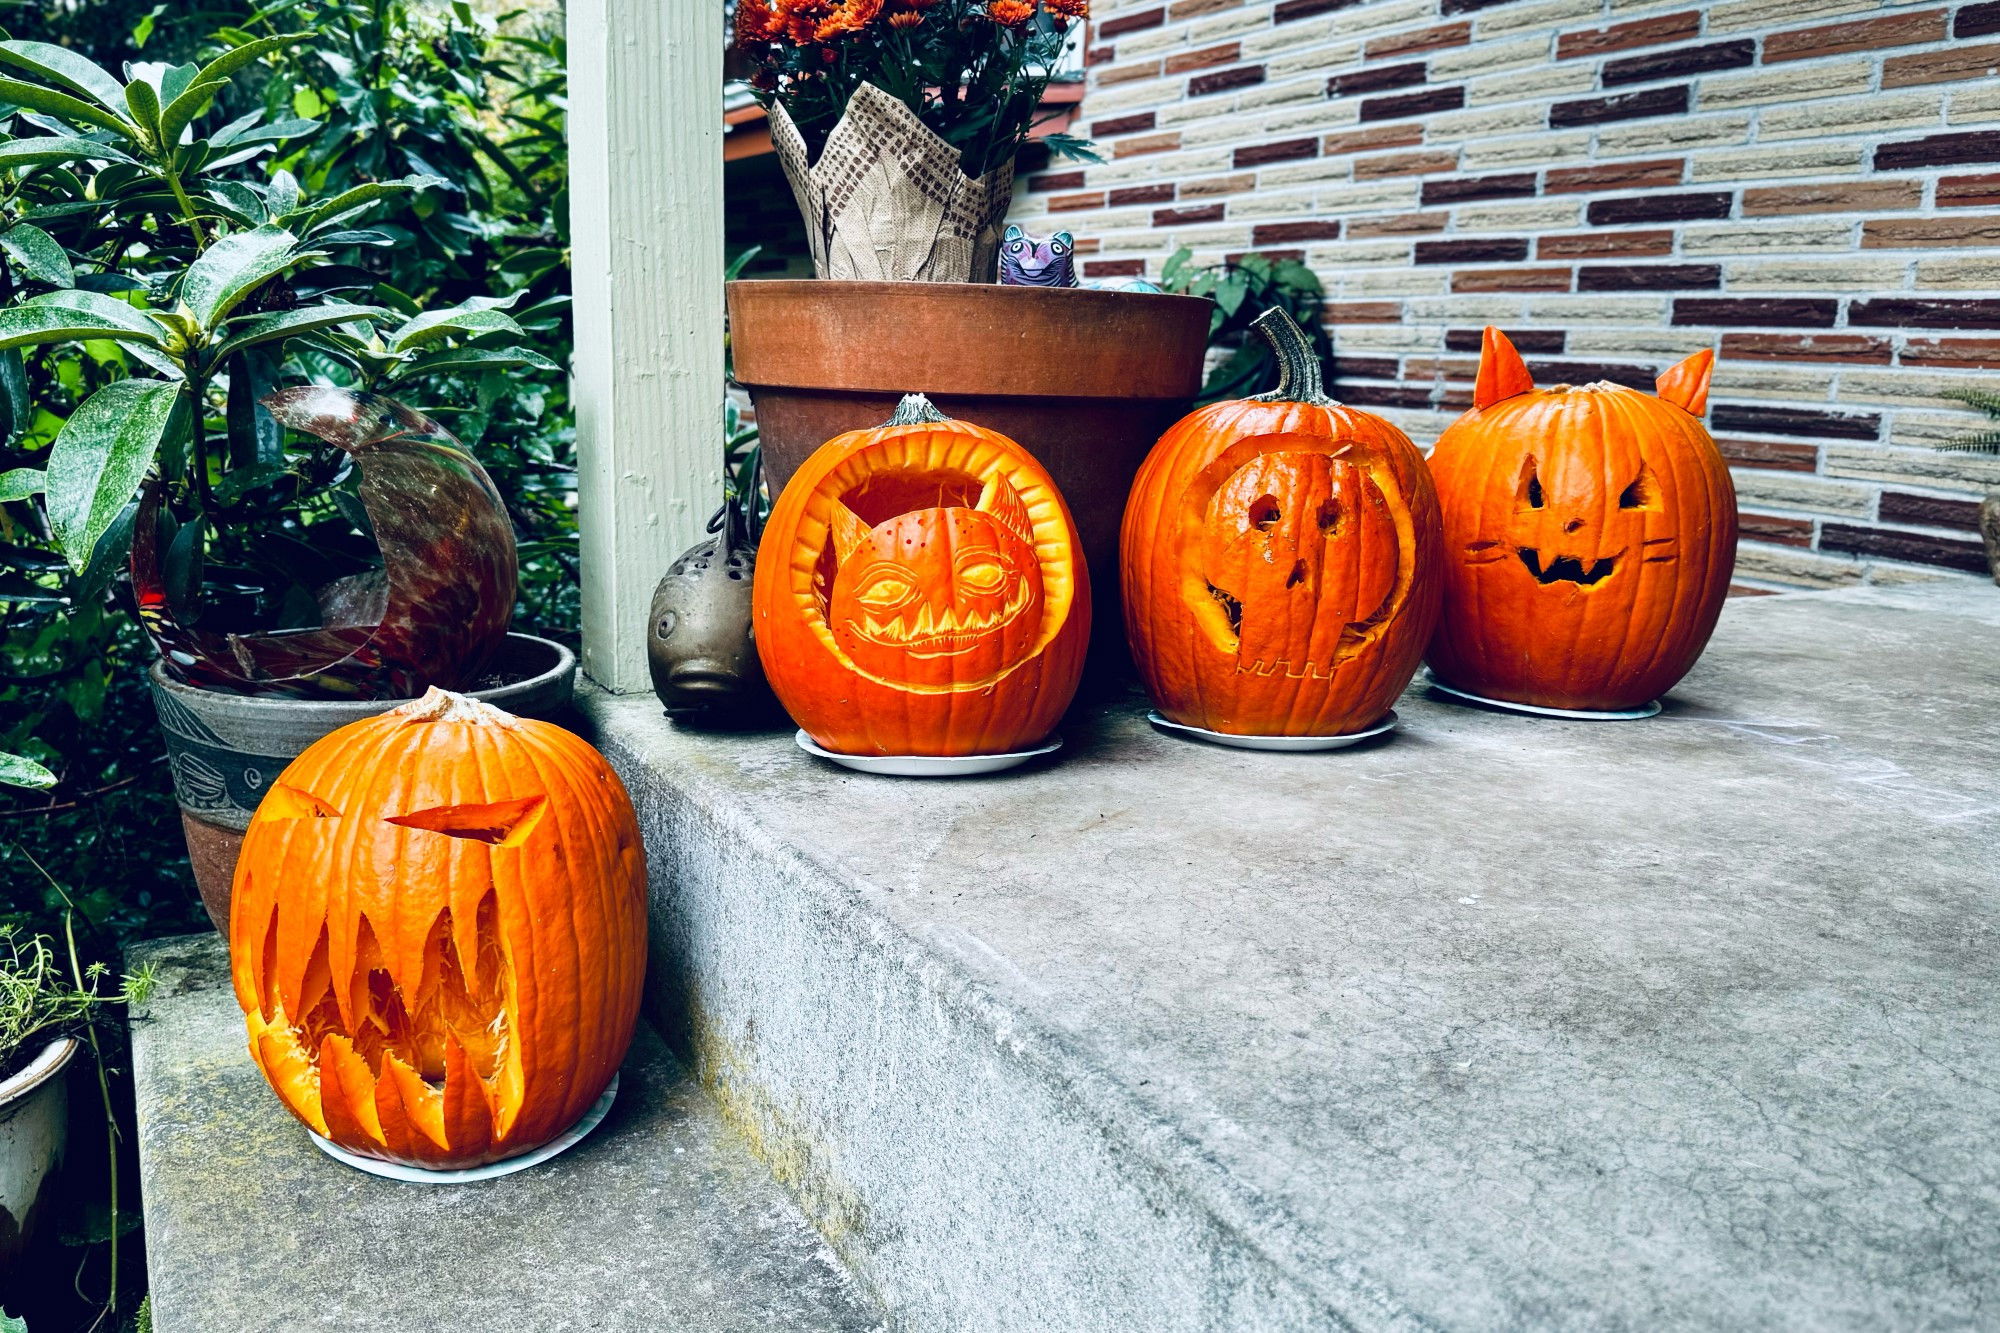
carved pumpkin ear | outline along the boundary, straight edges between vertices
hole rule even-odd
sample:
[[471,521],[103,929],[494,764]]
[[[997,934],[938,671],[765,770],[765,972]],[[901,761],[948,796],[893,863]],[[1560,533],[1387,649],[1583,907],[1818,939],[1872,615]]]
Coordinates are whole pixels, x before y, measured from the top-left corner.
[[515,846],[524,841],[538,821],[546,805],[546,798],[541,795],[500,802],[443,806],[387,818],[388,823],[501,846]]
[[1705,347],[1664,372],[1656,381],[1657,396],[1682,408],[1695,417],[1704,415],[1711,380],[1714,358],[1714,351]]
[[280,783],[274,783],[261,802],[257,813],[264,817],[274,819],[338,818],[342,813],[329,803],[305,791]]
[[1505,334],[1496,327],[1488,326],[1484,329],[1481,358],[1474,393],[1474,407],[1481,409],[1533,390],[1533,380],[1517,350]]
[[992,516],[1029,546],[1034,545],[1033,522],[1025,503],[1005,476],[996,474],[985,486],[975,508]]
[[872,528],[844,503],[835,501],[831,529],[838,560],[843,562],[870,539]]

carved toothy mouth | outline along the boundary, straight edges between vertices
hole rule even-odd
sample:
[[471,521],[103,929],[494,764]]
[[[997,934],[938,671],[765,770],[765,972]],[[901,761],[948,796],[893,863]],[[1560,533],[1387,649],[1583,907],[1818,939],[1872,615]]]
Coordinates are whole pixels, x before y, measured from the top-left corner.
[[1533,548],[1518,548],[1517,553],[1523,564],[1540,584],[1546,585],[1557,582],[1570,582],[1587,587],[1599,583],[1613,572],[1616,556],[1600,557],[1587,568],[1578,557],[1567,555],[1556,556],[1545,568],[1542,564],[1539,551]]
[[1020,616],[1030,603],[1032,590],[1027,580],[1021,579],[1012,597],[1005,604],[986,611],[945,609],[937,612],[927,603],[916,612],[914,622],[895,615],[884,621],[871,616],[849,621],[847,626],[860,638],[876,646],[899,650],[918,657],[943,656],[967,650],[986,640]]

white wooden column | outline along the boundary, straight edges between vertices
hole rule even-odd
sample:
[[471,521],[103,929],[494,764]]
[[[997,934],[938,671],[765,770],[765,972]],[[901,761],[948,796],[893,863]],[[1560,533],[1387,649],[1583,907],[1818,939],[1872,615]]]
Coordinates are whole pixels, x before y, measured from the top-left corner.
[[580,525],[581,529],[583,669],[616,693],[648,689],[644,639],[651,590],[672,558],[700,537],[702,523],[720,500],[723,300],[722,91],[723,7],[717,0],[568,0],[569,115]]

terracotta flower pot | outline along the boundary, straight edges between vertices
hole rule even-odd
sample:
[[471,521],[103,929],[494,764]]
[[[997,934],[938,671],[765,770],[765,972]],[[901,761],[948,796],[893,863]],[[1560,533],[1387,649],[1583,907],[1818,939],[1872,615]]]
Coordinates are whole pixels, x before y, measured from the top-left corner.
[[1096,601],[1092,662],[1098,674],[1126,662],[1117,597],[1117,541],[1124,505],[1138,465],[1166,427],[1186,413],[1201,384],[1212,304],[1206,299],[1161,294],[949,283],[758,280],[731,283],[728,298],[735,375],[755,403],[767,474],[775,493],[816,447],[842,432],[880,425],[906,392],[923,392],[943,412],[1005,434],[1023,445],[1051,472],[1079,527]]
[[[215,927],[227,939],[231,888],[238,852],[252,813],[277,775],[311,744],[337,728],[398,706],[408,700],[327,701],[239,695],[192,687],[170,678],[157,661],[149,670],[149,681],[166,745],[193,871],[205,906]],[[574,688],[576,656],[559,642],[510,632],[487,675],[493,684],[469,694],[518,715],[547,718],[568,708]]]
[[[67,1128],[67,1092],[63,1072],[80,1046],[73,1038],[59,1038],[48,1043],[31,1063],[0,1083],[0,1279],[8,1278],[57,1198],[50,1185],[64,1154]],[[0,1291],[7,1290],[7,1282],[0,1280]]]

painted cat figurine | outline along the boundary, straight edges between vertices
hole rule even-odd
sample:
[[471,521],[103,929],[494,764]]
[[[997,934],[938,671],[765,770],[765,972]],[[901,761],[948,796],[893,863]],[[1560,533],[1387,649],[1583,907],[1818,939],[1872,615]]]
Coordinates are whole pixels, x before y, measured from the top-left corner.
[[1074,238],[1069,231],[1059,231],[1047,237],[1035,237],[1016,224],[1009,224],[1004,235],[1000,256],[1000,285],[1080,288],[1133,292],[1160,292],[1160,288],[1141,279],[1128,279],[1113,283],[1081,283],[1074,268]]

